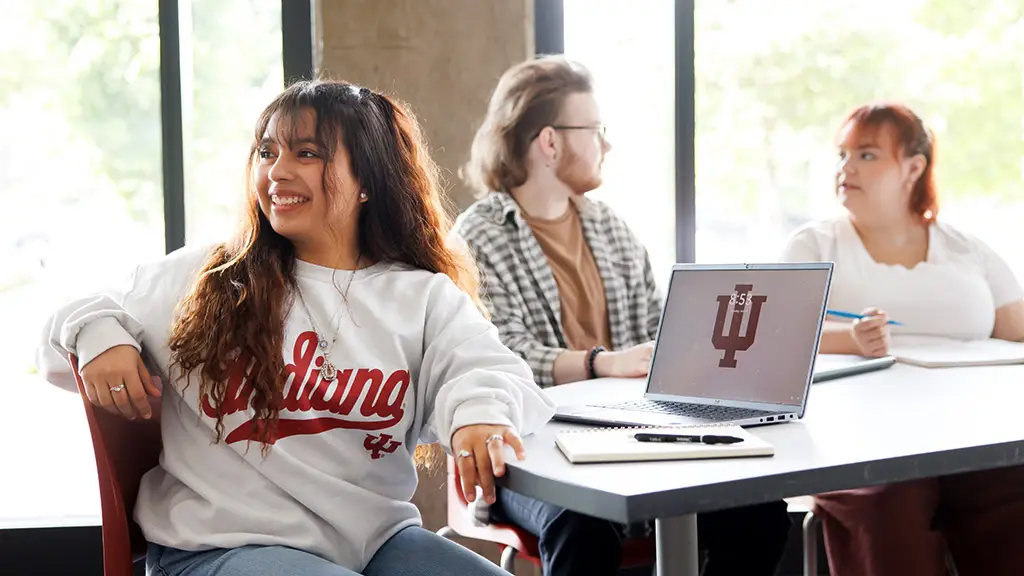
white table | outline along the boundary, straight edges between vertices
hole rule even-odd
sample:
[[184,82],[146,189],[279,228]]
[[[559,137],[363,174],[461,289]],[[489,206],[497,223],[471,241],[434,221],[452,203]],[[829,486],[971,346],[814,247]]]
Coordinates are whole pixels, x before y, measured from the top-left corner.
[[[497,482],[503,487],[586,514],[620,522],[655,520],[659,575],[697,575],[696,513],[777,500],[782,498],[1020,464],[1024,464],[1024,422],[1019,415],[1024,404],[1024,366],[926,370],[900,364],[890,369],[812,385],[806,416],[802,421],[751,429],[775,447],[775,457],[690,461],[571,465],[554,445],[553,437],[559,430],[579,427],[552,421],[538,434],[525,438],[527,460],[510,462],[506,476]],[[550,395],[558,404],[616,401],[641,397],[644,381],[603,379],[551,388]]]

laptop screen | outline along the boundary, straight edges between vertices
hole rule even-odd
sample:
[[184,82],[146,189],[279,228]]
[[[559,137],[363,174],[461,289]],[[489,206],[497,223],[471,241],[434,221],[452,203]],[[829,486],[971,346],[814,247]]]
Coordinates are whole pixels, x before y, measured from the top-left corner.
[[814,356],[830,280],[830,264],[817,264],[716,267],[675,268],[672,273],[648,384],[648,393],[787,405],[802,405]]

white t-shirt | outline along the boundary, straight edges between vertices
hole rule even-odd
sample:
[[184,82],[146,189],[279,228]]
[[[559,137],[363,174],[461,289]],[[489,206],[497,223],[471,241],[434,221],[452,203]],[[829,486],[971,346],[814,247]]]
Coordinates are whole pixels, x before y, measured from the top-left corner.
[[901,322],[904,326],[893,326],[891,333],[938,336],[968,340],[992,337],[996,309],[1024,298],[1024,290],[1004,260],[980,240],[939,221],[929,227],[928,253],[925,261],[909,269],[903,266],[878,263],[871,257],[849,219],[845,217],[806,225],[792,233],[781,259],[788,262],[831,261],[835,263],[828,308],[860,313],[865,308],[876,307],[885,311],[892,320]]
[[[181,379],[168,382],[168,339],[175,306],[187,292],[208,251],[186,248],[136,270],[130,287],[71,302],[52,317],[37,362],[47,381],[75,391],[66,353],[75,352],[83,366],[113,345],[141,347],[151,361],[151,371],[164,379],[161,415],[163,450],[159,465],[143,477],[134,513],[148,541],[186,550],[275,544],[307,551],[359,572],[383,543],[402,528],[421,523],[418,511],[410,501],[418,481],[411,454],[418,442],[439,441],[447,450],[452,433],[462,426],[485,423],[510,426],[526,435],[539,429],[554,413],[554,405],[535,384],[527,364],[501,343],[496,330],[447,276],[385,262],[357,272],[349,287],[347,306],[342,306],[337,284],[345,287],[349,273],[298,262],[294,274],[310,310],[295,302],[286,319],[283,351],[286,379],[276,440],[265,459],[259,445],[247,446],[253,413],[246,381],[251,359],[242,356],[234,361],[227,384],[223,441],[214,444],[214,408],[200,397],[195,377],[187,388]],[[328,352],[338,371],[336,380],[323,379],[314,326],[338,337]]]

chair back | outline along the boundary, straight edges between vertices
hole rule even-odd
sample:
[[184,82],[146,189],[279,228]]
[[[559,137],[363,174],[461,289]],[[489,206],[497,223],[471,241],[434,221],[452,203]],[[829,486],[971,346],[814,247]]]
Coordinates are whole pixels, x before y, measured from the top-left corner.
[[147,543],[132,517],[141,477],[158,464],[162,446],[159,415],[148,421],[131,421],[96,407],[86,397],[84,383],[79,373],[77,357],[70,355],[69,360],[83,401],[95,454],[102,512],[102,535],[104,576],[133,576],[133,561],[146,553]]

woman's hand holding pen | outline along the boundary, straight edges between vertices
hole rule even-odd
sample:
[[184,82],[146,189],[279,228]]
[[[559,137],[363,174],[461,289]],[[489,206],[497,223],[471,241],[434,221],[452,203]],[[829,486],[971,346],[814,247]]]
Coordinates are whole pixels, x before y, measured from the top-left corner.
[[864,318],[855,320],[851,325],[851,334],[854,342],[862,355],[868,357],[882,357],[888,354],[891,341],[888,316],[884,312],[876,308],[871,308],[863,311]]

